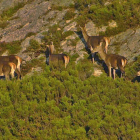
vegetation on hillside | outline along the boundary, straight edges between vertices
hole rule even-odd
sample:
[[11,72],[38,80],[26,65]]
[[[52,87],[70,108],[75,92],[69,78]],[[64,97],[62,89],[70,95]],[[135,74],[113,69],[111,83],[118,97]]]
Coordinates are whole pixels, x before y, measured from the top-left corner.
[[108,2],[104,0],[82,0],[74,0],[75,4],[75,8],[80,12],[80,16],[78,17],[77,22],[80,24],[85,24],[88,20],[92,20],[97,26],[108,25],[108,22],[112,20],[116,21],[118,26],[119,27],[113,28],[107,28],[106,32],[101,34],[110,35],[114,35],[118,33],[122,32],[129,28],[137,27],[139,25],[140,19],[140,1],[138,0],[128,0],[122,1],[124,0],[118,0],[108,1]]
[[14,54],[18,53],[21,49],[21,47],[20,46],[22,41],[15,41],[11,42],[7,42],[9,43],[5,42],[0,42],[0,50],[1,48],[0,52],[1,50],[0,54],[1,54],[6,51],[8,51],[8,54]]
[[68,65],[67,69],[60,70],[54,69],[51,72],[49,66],[47,66],[44,72],[40,74],[36,74],[31,77],[24,77],[24,79],[17,81],[18,80],[6,81],[0,80],[0,90],[1,88],[0,97],[0,137],[3,139],[56,139],[60,140],[65,139],[110,139],[114,140],[121,139],[139,139],[140,135],[140,101],[139,103],[140,95],[140,88],[139,83],[132,83],[129,81],[125,81],[122,79],[118,78],[114,80],[108,77],[104,73],[101,77],[96,77],[92,76],[91,67],[88,68],[84,62],[84,66],[80,63],[76,65],[72,64]]

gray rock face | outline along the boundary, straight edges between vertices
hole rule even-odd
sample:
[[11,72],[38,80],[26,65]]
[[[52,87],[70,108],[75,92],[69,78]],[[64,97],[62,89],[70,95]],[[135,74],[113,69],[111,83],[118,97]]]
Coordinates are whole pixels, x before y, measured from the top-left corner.
[[25,38],[28,33],[36,33],[40,31],[40,29],[43,25],[48,23],[48,21],[44,21],[43,18],[39,17],[41,16],[47,12],[50,6],[50,3],[47,1],[46,1],[39,4],[35,3],[33,4],[29,4],[25,5],[22,9],[18,10],[18,12],[12,17],[15,18],[17,17],[17,19],[12,19],[14,20],[9,21],[9,24],[5,29],[1,30],[0,34],[1,38],[2,36],[1,41],[10,42],[17,40],[21,40]]
[[109,50],[111,53],[115,53],[126,57],[128,60],[128,62],[130,62],[134,60],[134,58],[138,56],[139,54],[140,56],[140,43],[139,39],[140,41],[139,35],[140,37],[140,28],[134,30],[133,29],[129,29],[125,32],[119,34],[113,37],[112,37],[111,41],[111,45],[109,46]]

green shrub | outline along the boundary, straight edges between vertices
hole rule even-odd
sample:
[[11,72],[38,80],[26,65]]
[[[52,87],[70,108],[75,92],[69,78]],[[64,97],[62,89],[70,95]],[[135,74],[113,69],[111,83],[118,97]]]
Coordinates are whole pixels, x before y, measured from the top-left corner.
[[95,0],[96,1],[89,0],[91,1],[85,1],[81,0],[79,1],[75,1],[75,8],[80,11],[80,15],[77,19],[77,23],[81,25],[85,24],[88,20],[92,20],[95,24],[96,22],[96,26],[108,25],[108,22],[113,20],[117,22],[117,27],[115,28],[108,28],[106,32],[105,31],[105,35],[114,35],[124,31],[128,29],[129,28],[137,27],[139,24],[140,15],[139,14],[139,6],[140,2],[136,0],[127,1],[123,1],[115,0],[109,3],[111,4],[107,5],[103,5],[105,4],[105,1],[101,1]]
[[134,79],[137,75],[137,73],[140,69],[140,56],[138,56],[135,61],[136,62],[129,63],[126,68],[125,70],[127,78],[130,80]]
[[39,49],[40,48],[40,44],[38,43],[39,42],[33,39],[30,40],[30,45],[27,49],[27,51],[35,51]]
[[5,29],[3,28],[7,27],[8,24],[10,24],[6,21],[2,21],[4,22],[0,22],[0,28]]
[[114,80],[110,78],[105,75],[99,76],[101,77],[88,76],[83,79],[79,78],[79,73],[81,73],[81,70],[87,72],[90,67],[86,69],[86,63],[87,63],[84,59],[81,65],[79,64],[73,68],[70,65],[68,70],[59,71],[55,69],[54,71],[50,71],[50,67],[48,65],[45,71],[39,75],[36,74],[30,77],[25,77],[19,81],[8,81],[0,80],[0,112],[1,110],[0,118],[0,136],[6,139],[31,139],[33,138],[38,139],[42,138],[51,139],[98,139],[119,139],[120,137],[123,139],[138,139],[140,131],[139,122],[140,116],[139,118],[138,108],[140,104],[139,101],[140,96],[139,94],[140,90],[139,83],[133,83],[133,84],[129,81],[125,81],[121,78],[117,78]]
[[15,6],[10,8],[7,10],[3,11],[2,15],[1,13],[1,18],[4,20],[10,18],[12,15],[13,17],[13,14],[17,12],[20,8],[22,8],[25,4],[26,3],[22,2],[20,3],[19,3]]
[[1,42],[0,45],[1,50],[2,48],[1,53],[2,53],[7,50],[8,50],[8,53],[11,54],[17,54],[21,49],[20,44],[21,46],[21,41],[15,41],[7,43],[5,42]]
[[68,10],[70,11],[67,11],[64,17],[65,20],[69,20],[74,18],[75,14],[72,10]]
[[29,34],[28,32],[25,38],[35,35],[37,34],[33,32],[29,32]]

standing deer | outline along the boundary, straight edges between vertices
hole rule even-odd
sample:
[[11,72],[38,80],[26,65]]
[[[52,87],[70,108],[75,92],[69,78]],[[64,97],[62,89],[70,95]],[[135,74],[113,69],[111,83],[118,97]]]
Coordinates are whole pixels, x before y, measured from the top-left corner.
[[14,73],[16,72],[19,80],[20,76],[20,73],[17,69],[16,64],[12,62],[8,62],[2,61],[0,63],[0,76],[5,76],[5,79],[8,80],[9,80],[10,74],[12,79],[13,77],[14,79]]
[[124,69],[126,65],[127,61],[127,59],[123,56],[118,55],[114,54],[106,54],[103,49],[102,47],[103,43],[102,45],[103,41],[102,43],[101,41],[100,46],[97,47],[91,52],[95,53],[93,52],[98,52],[101,57],[104,61],[108,68],[109,72],[109,76],[112,77],[111,70],[112,67],[113,69],[113,79],[115,79],[115,71],[116,69],[120,69],[121,73],[121,78],[123,73],[124,74],[125,74],[125,70]]
[[13,62],[16,66],[17,70],[19,71],[21,77],[21,70],[20,69],[22,60],[19,56],[15,55],[10,55],[8,56],[0,56],[0,62],[4,61],[9,62]]
[[[110,38],[109,37],[99,36],[90,36],[87,34],[85,26],[83,27],[79,26],[81,29],[84,39],[86,42],[89,50],[92,52],[92,50],[96,47],[100,45],[100,42],[105,41],[106,42],[105,49],[106,54],[107,52],[108,46],[110,42]],[[92,57],[92,62],[94,63],[95,52],[94,54],[93,52]]]
[[54,48],[53,41],[52,43],[49,47],[49,64],[55,62],[57,62],[59,64],[60,61],[64,63],[65,64],[65,68],[66,68],[70,60],[69,56],[68,56],[65,54],[53,54]]

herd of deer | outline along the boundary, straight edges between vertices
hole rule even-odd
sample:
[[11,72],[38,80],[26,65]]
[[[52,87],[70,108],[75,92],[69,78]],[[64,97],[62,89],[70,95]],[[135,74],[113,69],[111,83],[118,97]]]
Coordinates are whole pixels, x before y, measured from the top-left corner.
[[107,54],[107,49],[110,42],[110,38],[102,36],[90,36],[87,34],[85,26],[83,27],[80,26],[83,36],[91,53],[92,53],[92,61],[94,64],[94,56],[95,52],[98,52],[100,56],[104,61],[107,67],[108,67],[109,75],[111,78],[112,76],[111,69],[113,69],[113,79],[115,79],[115,73],[116,69],[120,69],[121,73],[121,78],[124,73],[125,75],[125,71],[124,69],[126,65],[127,61],[127,59],[123,56],[118,55],[114,54]]
[[[110,78],[111,77],[112,77],[111,69],[113,69],[113,79],[115,79],[115,73],[116,69],[119,69],[121,72],[121,78],[124,73],[125,75],[125,71],[124,69],[126,65],[127,61],[128,60],[124,57],[119,55],[113,54],[107,54],[108,46],[110,42],[110,38],[109,37],[101,36],[90,36],[87,34],[85,26],[84,27],[78,26],[80,27],[85,41],[86,41],[88,48],[90,51],[92,55],[92,60],[93,64],[94,62],[95,53],[98,52],[101,57],[104,61],[105,63],[108,68]],[[54,47],[52,42],[52,45],[49,46],[50,52],[49,58],[49,62],[62,60],[64,63],[66,69],[66,67],[69,62],[69,56],[68,56],[64,54],[52,54]]]
[[[127,59],[124,57],[119,55],[113,54],[107,54],[107,52],[108,46],[110,42],[110,38],[109,37],[99,36],[90,36],[87,34],[85,26],[83,27],[79,26],[81,30],[85,41],[86,41],[88,48],[90,51],[92,55],[92,60],[93,64],[94,62],[95,53],[98,52],[100,56],[104,61],[107,67],[108,67],[109,75],[111,78],[112,76],[111,68],[112,70],[113,68],[113,79],[115,79],[115,73],[116,69],[120,69],[121,73],[121,78],[124,73],[125,75],[125,71],[124,69],[127,62]],[[15,55],[12,55],[8,56],[0,56],[0,76],[5,76],[6,79],[9,79],[10,74],[13,79],[14,76],[14,74],[16,71],[18,80],[21,76],[21,72],[20,68],[22,60],[21,59],[21,58]],[[53,54],[54,46],[52,41],[52,44],[46,47],[50,48],[49,49],[49,64],[53,63],[54,61],[58,63],[61,61],[65,64],[65,69],[70,60],[69,56],[65,54]]]

